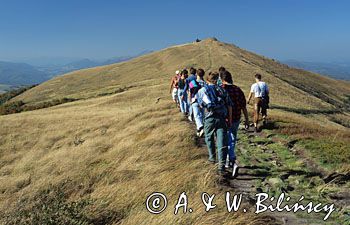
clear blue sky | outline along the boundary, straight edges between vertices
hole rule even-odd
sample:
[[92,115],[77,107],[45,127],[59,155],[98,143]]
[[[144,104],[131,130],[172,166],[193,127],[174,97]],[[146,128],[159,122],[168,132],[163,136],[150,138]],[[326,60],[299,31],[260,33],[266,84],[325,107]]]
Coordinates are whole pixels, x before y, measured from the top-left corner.
[[214,36],[223,41],[233,43],[243,48],[277,59],[293,59],[317,61],[344,60],[350,61],[350,1],[344,0],[254,0],[211,1],[207,0],[185,1],[163,1],[109,0],[34,0],[30,1],[22,0],[0,0],[0,60],[8,60],[26,57],[56,56],[98,58],[135,54],[144,50],[157,50],[170,45],[193,41],[196,37],[203,38]]

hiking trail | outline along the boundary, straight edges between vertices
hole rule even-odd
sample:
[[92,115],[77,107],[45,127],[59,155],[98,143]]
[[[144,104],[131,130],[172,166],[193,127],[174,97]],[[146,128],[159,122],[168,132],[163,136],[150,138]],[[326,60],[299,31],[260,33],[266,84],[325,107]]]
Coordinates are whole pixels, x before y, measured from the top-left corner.
[[[243,193],[244,202],[248,202],[251,206],[250,211],[255,211],[256,193],[268,193],[270,197],[284,193],[296,201],[299,200],[300,196],[305,195],[305,200],[308,201],[334,203],[340,214],[347,216],[346,210],[350,202],[350,195],[347,190],[350,178],[350,174],[327,174],[326,171],[318,166],[302,152],[305,151],[297,144],[299,140],[291,140],[278,134],[273,132],[273,129],[267,129],[257,134],[250,130],[246,130],[240,125],[236,147],[237,162],[239,166],[238,176],[235,178],[228,178],[218,181],[221,185],[236,194]],[[306,214],[306,212],[301,212],[296,214],[288,212],[271,213],[276,218],[283,224],[320,224],[324,223],[322,214]],[[203,148],[203,151],[207,151],[204,138],[196,138],[197,145]],[[271,123],[266,126],[271,127]],[[335,217],[335,212],[331,215]]]

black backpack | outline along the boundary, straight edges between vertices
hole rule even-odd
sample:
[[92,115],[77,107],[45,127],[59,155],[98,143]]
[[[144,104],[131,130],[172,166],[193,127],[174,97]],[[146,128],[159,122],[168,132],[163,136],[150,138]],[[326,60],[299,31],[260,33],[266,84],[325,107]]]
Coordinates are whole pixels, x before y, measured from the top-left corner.
[[257,85],[259,89],[262,93],[262,97],[263,103],[268,110],[269,106],[269,102],[270,100],[269,97],[269,93],[266,91],[266,87],[263,92],[261,91],[261,89],[259,85],[258,86],[258,82]]
[[178,81],[178,88],[180,89],[184,89],[185,85],[185,83],[186,81],[180,78]]

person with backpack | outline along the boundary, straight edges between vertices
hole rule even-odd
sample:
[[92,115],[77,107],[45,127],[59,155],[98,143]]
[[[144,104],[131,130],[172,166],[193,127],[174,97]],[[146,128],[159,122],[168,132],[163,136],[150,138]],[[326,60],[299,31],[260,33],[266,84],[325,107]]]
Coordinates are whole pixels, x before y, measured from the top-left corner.
[[179,106],[178,89],[178,83],[180,71],[178,69],[175,73],[175,77],[174,75],[171,79],[170,86],[170,92],[173,100],[176,104],[178,108]]
[[254,126],[255,132],[258,132],[258,126],[259,116],[260,112],[261,112],[263,119],[263,125],[267,124],[266,123],[267,115],[267,110],[269,107],[269,89],[266,83],[262,81],[261,82],[262,77],[261,74],[257,73],[256,75],[255,73],[255,79],[256,83],[254,83],[251,87],[251,88],[247,101],[249,105],[251,97],[254,95]]
[[205,73],[203,69],[199,68],[196,72],[196,79],[189,82],[189,88],[190,102],[192,109],[193,115],[197,130],[197,135],[198,137],[202,137],[204,133],[203,118],[203,110],[199,105],[197,99],[199,90],[206,85],[206,83],[203,78]]
[[187,104],[189,109],[189,114],[188,118],[191,122],[193,121],[192,117],[193,119],[193,111],[192,109],[190,96],[189,89],[189,83],[192,81],[197,79],[196,73],[196,69],[192,67],[190,69],[190,75],[186,80],[184,90],[187,94],[188,98],[185,100],[187,100]]
[[180,74],[181,75],[179,79],[178,80],[178,96],[180,107],[181,112],[186,116],[188,115],[187,97],[187,93],[184,90],[185,85],[188,74],[188,72],[185,68]]
[[222,78],[221,80],[222,75],[226,70],[226,68],[222,66],[220,67],[219,68],[219,78],[217,84],[217,85],[222,86]]
[[207,84],[198,91],[197,99],[199,106],[204,109],[204,127],[205,139],[209,154],[209,162],[215,163],[216,159],[216,145],[218,149],[218,171],[220,175],[225,175],[225,163],[227,152],[228,145],[227,140],[227,127],[226,120],[227,116],[230,124],[232,123],[232,103],[226,91],[221,87],[216,84],[219,77],[219,73],[215,72],[209,74],[207,78]]
[[224,71],[221,75],[221,79],[223,83],[222,87],[226,90],[232,101],[234,106],[232,110],[232,123],[228,125],[228,154],[226,162],[226,167],[234,169],[232,174],[234,178],[237,174],[238,166],[236,162],[236,158],[235,149],[237,141],[237,134],[240,122],[241,116],[242,111],[245,118],[245,128],[247,129],[249,126],[249,121],[248,112],[246,106],[246,99],[244,94],[242,90],[237,86],[233,84],[232,74],[228,71]]

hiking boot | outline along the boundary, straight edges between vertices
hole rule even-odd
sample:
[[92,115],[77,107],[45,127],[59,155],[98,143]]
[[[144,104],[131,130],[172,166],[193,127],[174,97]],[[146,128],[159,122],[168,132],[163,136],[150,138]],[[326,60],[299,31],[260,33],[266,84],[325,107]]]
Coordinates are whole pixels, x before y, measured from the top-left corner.
[[266,126],[267,124],[267,120],[265,118],[263,121],[263,126]]
[[199,133],[199,137],[203,137],[204,135],[204,129],[202,129]]
[[199,135],[200,129],[197,129],[196,132],[197,137],[199,137]]
[[234,164],[234,161],[230,161],[226,163],[225,167],[229,169],[229,168],[233,168]]
[[235,162],[234,161],[233,165],[232,169],[233,167],[232,176],[234,178],[238,176],[238,174],[239,168],[237,163]]
[[203,127],[202,127],[198,129],[197,132],[197,136],[199,137],[203,137],[204,133],[204,131]]
[[229,173],[228,173],[224,170],[219,170],[218,169],[217,174],[223,178],[229,178]]
[[225,168],[229,168],[230,162],[229,157],[227,156],[225,164]]
[[214,160],[210,160],[209,158],[208,162],[212,164],[215,164],[217,162]]

